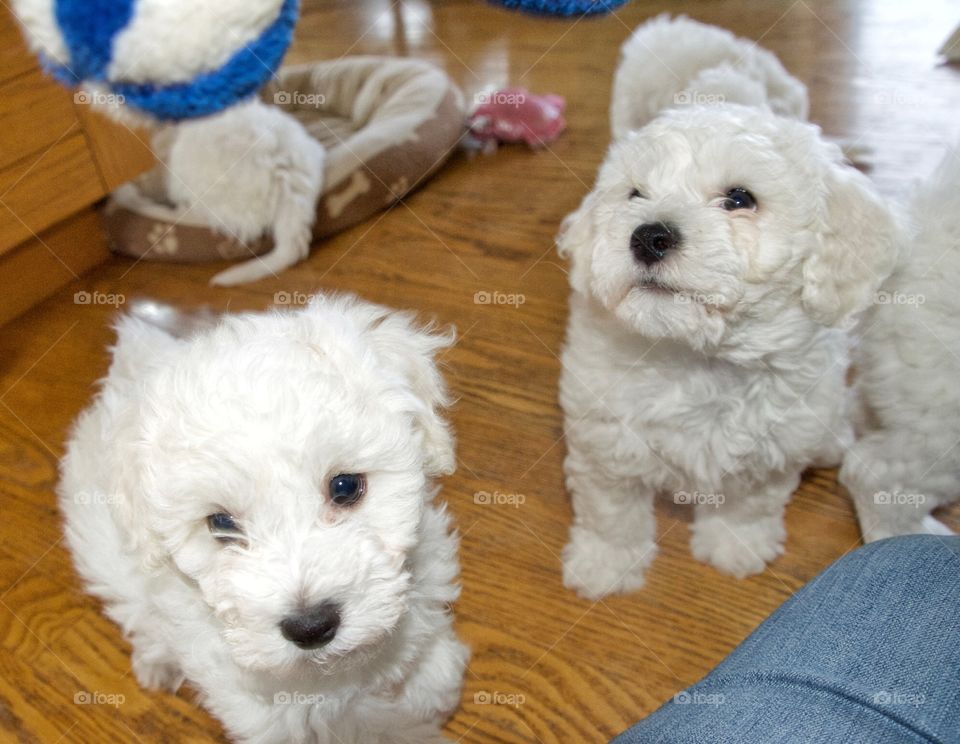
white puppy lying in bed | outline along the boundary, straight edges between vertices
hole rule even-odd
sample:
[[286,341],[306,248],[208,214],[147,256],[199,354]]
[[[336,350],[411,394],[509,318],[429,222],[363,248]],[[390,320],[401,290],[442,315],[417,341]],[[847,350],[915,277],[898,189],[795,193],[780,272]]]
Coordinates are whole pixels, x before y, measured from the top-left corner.
[[211,117],[160,126],[152,137],[152,145],[159,162],[150,172],[114,191],[113,198],[119,205],[170,223],[202,224],[248,243],[266,234],[273,236],[273,250],[214,275],[211,284],[235,285],[273,276],[308,257],[317,203],[322,190],[326,150],[295,118],[276,107],[252,98]]
[[560,252],[571,259],[572,297],[560,388],[568,447],[565,470],[576,518],[563,556],[565,584],[590,597],[638,588],[655,551],[654,496],[664,493],[695,508],[691,544],[695,557],[739,578],[760,571],[784,549],[784,508],[808,464],[838,464],[851,435],[847,412],[848,325],[869,303],[894,264],[897,242],[896,223],[865,177],[843,163],[839,148],[824,141],[816,127],[757,108],[719,106],[674,108],[612,146],[592,191],[562,226]]
[[74,428],[62,469],[61,506],[66,518],[66,536],[79,574],[133,644],[133,670],[144,687],[175,689],[185,680],[200,692],[200,700],[237,741],[266,743],[402,744],[442,741],[439,726],[457,705],[468,649],[455,637],[448,605],[457,597],[457,544],[444,508],[434,503],[433,477],[454,470],[453,440],[439,413],[448,397],[432,356],[452,339],[416,328],[407,316],[349,298],[325,298],[298,312],[236,315],[182,339],[132,316],[120,321],[112,366],[99,395]]

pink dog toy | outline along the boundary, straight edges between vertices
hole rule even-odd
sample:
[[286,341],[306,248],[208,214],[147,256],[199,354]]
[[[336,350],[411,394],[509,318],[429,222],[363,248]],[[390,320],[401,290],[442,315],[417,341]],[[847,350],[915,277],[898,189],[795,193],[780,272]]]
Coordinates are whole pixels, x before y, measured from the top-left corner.
[[468,120],[469,134],[483,146],[488,147],[497,142],[524,142],[531,147],[539,147],[556,139],[566,126],[563,116],[566,105],[564,98],[555,94],[535,95],[522,88],[509,88],[478,95],[479,104]]

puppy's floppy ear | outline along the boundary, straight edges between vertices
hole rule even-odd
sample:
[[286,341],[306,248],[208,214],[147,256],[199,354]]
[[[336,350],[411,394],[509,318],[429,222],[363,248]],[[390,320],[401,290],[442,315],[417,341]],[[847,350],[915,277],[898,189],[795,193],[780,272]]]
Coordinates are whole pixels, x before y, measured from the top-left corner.
[[455,331],[452,327],[444,333],[438,333],[432,326],[418,327],[412,314],[385,311],[370,324],[378,349],[391,369],[401,373],[413,396],[412,411],[416,428],[422,436],[426,472],[432,477],[454,472],[456,465],[453,435],[441,412],[452,403],[436,359],[438,352],[451,346],[455,340]]
[[145,446],[139,426],[143,407],[164,405],[164,401],[144,399],[141,384],[144,377],[163,365],[170,363],[186,344],[158,326],[130,313],[116,323],[117,341],[113,348],[113,360],[104,386],[102,402],[107,411],[107,441],[102,443],[109,448],[112,462],[110,481],[112,489],[108,502],[130,548],[139,556],[146,567],[158,566],[165,555],[157,535],[153,532],[145,493],[150,487],[151,473],[145,471],[141,449]]
[[572,288],[579,292],[587,293],[589,284],[590,256],[593,248],[594,234],[592,211],[594,200],[594,192],[590,191],[583,199],[578,208],[563,219],[556,241],[559,255],[570,260],[569,278]]
[[843,326],[872,303],[877,291],[895,266],[899,245],[898,226],[890,208],[874,190],[867,178],[855,169],[840,162],[839,149],[830,145],[834,160],[827,168],[816,246],[804,262],[802,299],[805,309],[815,320],[828,326]]

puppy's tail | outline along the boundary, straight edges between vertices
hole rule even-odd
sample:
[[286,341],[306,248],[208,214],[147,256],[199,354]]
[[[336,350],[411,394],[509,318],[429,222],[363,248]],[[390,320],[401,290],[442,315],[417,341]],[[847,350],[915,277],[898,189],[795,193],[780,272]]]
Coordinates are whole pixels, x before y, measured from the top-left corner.
[[241,284],[276,275],[306,258],[309,253],[318,200],[323,186],[323,170],[327,152],[321,143],[311,139],[301,143],[304,148],[297,154],[298,160],[293,160],[278,168],[276,174],[277,200],[272,229],[274,248],[264,256],[259,256],[217,274],[210,282],[215,285],[230,286]]

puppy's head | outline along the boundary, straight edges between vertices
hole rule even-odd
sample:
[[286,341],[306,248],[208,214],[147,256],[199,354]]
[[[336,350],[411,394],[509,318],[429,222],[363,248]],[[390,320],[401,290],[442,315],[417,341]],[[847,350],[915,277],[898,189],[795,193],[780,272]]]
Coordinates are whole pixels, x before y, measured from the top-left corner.
[[433,356],[453,339],[416,328],[409,317],[348,299],[325,299],[300,312],[233,316],[188,340],[173,340],[160,330],[133,319],[123,321],[105,396],[124,396],[126,426],[118,432],[121,466],[117,515],[134,548],[149,565],[173,571],[198,588],[206,606],[184,608],[184,612],[215,614],[234,660],[244,667],[281,673],[311,664],[328,671],[364,662],[397,627],[406,610],[411,584],[409,565],[423,511],[433,492],[431,477],[454,470],[453,441],[438,411],[448,402]]
[[572,259],[571,279],[574,289],[595,299],[631,329],[649,337],[679,339],[698,349],[710,349],[761,325],[779,323],[799,313],[823,325],[841,325],[866,306],[895,261],[895,221],[863,175],[843,164],[840,149],[822,140],[815,126],[776,116],[764,110],[736,105],[673,110],[611,147],[593,190],[565,221],[558,240],[560,251]]

